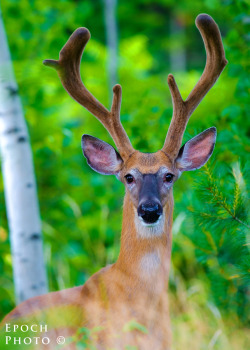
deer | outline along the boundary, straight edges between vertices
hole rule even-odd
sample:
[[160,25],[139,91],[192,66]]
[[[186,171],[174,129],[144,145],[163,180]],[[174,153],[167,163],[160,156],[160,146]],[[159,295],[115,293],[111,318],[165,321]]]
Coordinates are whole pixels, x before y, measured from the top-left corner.
[[[20,304],[4,319],[4,323],[21,321],[45,322],[50,329],[51,343],[45,347],[54,349],[56,343],[51,345],[57,335],[68,337],[76,334],[80,337],[78,330],[82,327],[90,330],[100,326],[99,332],[90,339],[97,349],[124,349],[128,346],[145,350],[169,350],[171,346],[171,333],[168,298],[167,293],[171,258],[173,209],[174,205],[173,186],[183,172],[199,169],[206,163],[212,154],[216,140],[216,127],[211,127],[192,138],[182,146],[182,140],[190,116],[217,80],[227,63],[219,29],[214,20],[208,14],[200,14],[196,19],[196,24],[204,42],[206,53],[206,62],[204,70],[199,80],[187,98],[183,100],[173,75],[169,74],[167,80],[171,95],[173,107],[173,116],[162,149],[152,153],[143,153],[134,149],[120,119],[122,89],[119,83],[113,87],[113,99],[110,111],[99,102],[84,85],[80,76],[80,62],[85,47],[91,36],[87,28],[77,28],[60,51],[59,60],[45,60],[43,64],[56,70],[63,86],[70,96],[97,118],[110,134],[117,148],[95,137],[84,134],[81,141],[82,150],[89,166],[97,173],[114,176],[125,185],[120,251],[117,261],[113,264],[103,268],[88,279],[84,285],[35,297]],[[66,345],[65,349],[75,349],[76,337],[75,340]],[[135,327],[126,327],[132,319]],[[142,331],[138,325],[145,327]]]

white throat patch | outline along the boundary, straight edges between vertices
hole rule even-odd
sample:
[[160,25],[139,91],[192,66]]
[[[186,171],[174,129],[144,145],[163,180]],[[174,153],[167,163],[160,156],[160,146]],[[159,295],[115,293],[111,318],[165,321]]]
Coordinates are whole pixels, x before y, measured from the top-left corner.
[[143,256],[140,263],[141,270],[145,273],[148,274],[156,273],[160,266],[161,262],[159,252],[155,251],[148,253]]

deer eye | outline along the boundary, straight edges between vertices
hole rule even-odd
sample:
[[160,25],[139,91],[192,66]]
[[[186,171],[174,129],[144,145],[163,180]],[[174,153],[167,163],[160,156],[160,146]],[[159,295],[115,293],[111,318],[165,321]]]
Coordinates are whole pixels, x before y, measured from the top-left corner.
[[132,184],[130,183],[134,182],[134,178],[131,174],[127,174],[126,176],[125,174],[125,178],[128,184]]
[[165,182],[171,183],[173,181],[174,175],[170,173],[167,173],[165,176],[164,181],[165,179]]

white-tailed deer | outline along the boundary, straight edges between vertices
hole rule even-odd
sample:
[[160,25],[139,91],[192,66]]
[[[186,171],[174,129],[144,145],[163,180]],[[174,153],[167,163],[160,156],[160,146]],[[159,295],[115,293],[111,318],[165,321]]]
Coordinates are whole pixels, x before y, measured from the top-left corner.
[[[61,51],[59,60],[45,60],[44,64],[56,69],[66,91],[78,102],[87,109],[101,122],[111,135],[117,148],[118,152],[110,145],[90,135],[82,135],[82,150],[90,167],[99,173],[107,175],[113,174],[125,185],[126,191],[124,199],[120,254],[117,261],[112,265],[105,267],[95,274],[82,286],[33,298],[16,307],[5,319],[4,323],[20,321],[37,323],[41,322],[46,323],[51,339],[51,347],[55,349],[55,336],[65,336],[75,334],[80,327],[91,328],[101,326],[93,340],[97,349],[124,349],[128,346],[133,346],[143,350],[163,350],[170,349],[171,338],[167,292],[172,244],[173,186],[183,172],[197,169],[205,164],[213,152],[216,136],[216,130],[213,126],[191,139],[181,147],[182,139],[189,117],[218,78],[227,63],[218,26],[210,16],[202,14],[196,18],[196,23],[205,44],[207,59],[203,74],[187,99],[183,101],[173,76],[167,76],[173,104],[173,117],[162,149],[155,153],[142,153],[134,149],[120,121],[121,93],[121,85],[115,85],[113,89],[113,100],[110,112],[84,87],[80,77],[80,62],[83,50],[90,37],[89,31],[85,28],[79,28],[71,36]],[[144,326],[147,331],[143,332],[137,324]],[[133,320],[134,327],[126,326]],[[75,348],[73,342],[67,349]]]

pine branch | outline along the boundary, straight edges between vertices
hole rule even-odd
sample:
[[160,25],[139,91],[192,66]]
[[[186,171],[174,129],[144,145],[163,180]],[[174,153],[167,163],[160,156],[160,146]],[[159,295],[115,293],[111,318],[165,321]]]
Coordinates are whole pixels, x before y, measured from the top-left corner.
[[233,212],[230,208],[225,197],[224,197],[222,193],[218,188],[207,165],[207,163],[204,167],[204,171],[207,176],[209,183],[209,187],[206,187],[206,188],[212,196],[212,201],[213,199],[214,203],[221,207],[235,220],[242,225],[250,229],[250,225],[249,225],[245,223],[236,216],[236,209],[238,205],[239,201],[240,194],[240,190],[238,182],[236,181],[234,197]]

